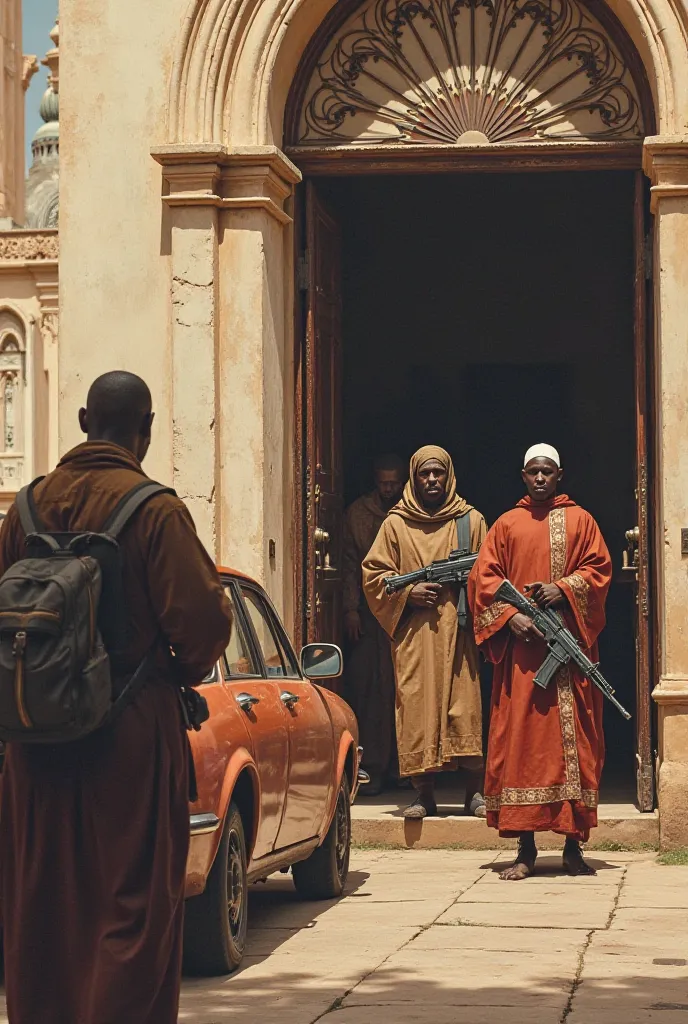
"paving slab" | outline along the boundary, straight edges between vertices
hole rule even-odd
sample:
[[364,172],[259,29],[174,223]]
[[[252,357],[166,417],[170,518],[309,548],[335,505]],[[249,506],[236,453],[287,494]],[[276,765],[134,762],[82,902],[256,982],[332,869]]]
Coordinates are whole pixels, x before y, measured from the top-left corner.
[[[501,882],[494,871],[511,860],[509,853],[355,850],[345,897],[338,901],[306,903],[298,898],[289,877],[279,876],[249,890],[250,921],[247,954],[241,970],[229,978],[183,980],[179,1024],[378,1024],[509,1024],[666,1024],[685,1024],[688,1020],[688,913],[683,895],[688,891],[688,868],[662,868],[651,854],[596,854],[601,869],[595,878],[572,879],[560,873],[555,856],[540,859],[536,876],[517,884]],[[8,1023],[0,1007],[0,1024]]]
[[[578,896],[553,899],[548,903],[531,902],[522,887],[522,902],[458,902],[438,918],[438,923],[445,924],[483,925],[506,928],[557,928],[586,929],[605,928],[613,906],[613,894],[596,900],[584,901]],[[525,883],[513,883],[521,886]]]
[[474,949],[493,952],[495,956],[495,970],[502,963],[502,955],[515,954],[567,954],[574,950],[578,952],[584,949],[590,933],[586,930],[564,929],[522,929],[448,925],[436,924],[425,930],[412,939],[409,950],[457,950]]
[[514,1006],[535,1008],[544,1005],[553,1006],[563,1012],[570,994],[571,982],[578,960],[578,950],[573,947],[558,954],[511,953],[501,955],[492,950],[465,949],[458,955],[456,950],[419,950],[411,944],[386,960],[384,964],[362,981],[344,1000],[343,1007],[365,1004],[381,1004],[392,1007],[401,1004],[414,1004],[422,1007],[451,1006]]
[[480,1007],[465,1005],[444,1006],[435,1004],[430,1007],[416,1004],[408,1005],[394,1004],[392,1008],[386,1004],[374,1003],[342,1008],[324,1018],[323,1024],[350,1024],[371,1024],[383,1016],[389,1024],[498,1024],[503,1021],[507,1024],[560,1024],[562,1013],[558,1006],[539,1005],[535,1016],[532,1009],[519,1007],[495,1005]]

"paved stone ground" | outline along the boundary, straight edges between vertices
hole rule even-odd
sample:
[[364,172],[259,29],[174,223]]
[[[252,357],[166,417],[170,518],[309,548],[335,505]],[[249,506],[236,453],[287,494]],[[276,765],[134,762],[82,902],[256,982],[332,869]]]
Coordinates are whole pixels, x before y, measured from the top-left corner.
[[688,868],[659,866],[653,854],[592,854],[598,873],[594,878],[572,879],[560,873],[557,855],[542,855],[537,876],[523,883],[501,883],[496,872],[510,859],[507,853],[359,850],[354,853],[346,897],[335,903],[305,903],[298,900],[288,877],[280,876],[252,889],[249,950],[241,971],[228,979],[185,980],[179,1024],[351,1024],[621,1024],[687,1024],[688,1011]]

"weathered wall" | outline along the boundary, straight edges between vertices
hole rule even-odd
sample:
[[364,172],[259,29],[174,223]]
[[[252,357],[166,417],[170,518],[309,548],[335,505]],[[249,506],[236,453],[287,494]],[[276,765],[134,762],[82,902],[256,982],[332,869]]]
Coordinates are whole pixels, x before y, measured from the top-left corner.
[[185,0],[143,6],[135,0],[62,0],[60,7],[62,38],[61,87],[61,171],[60,238],[61,242],[60,447],[62,451],[82,440],[75,415],[93,378],[108,369],[125,368],[141,374],[151,385],[157,414],[154,440],[147,464],[148,473],[165,481],[171,480],[173,470],[171,400],[169,237],[162,215],[160,170],[150,156],[151,145],[165,139],[171,63],[185,9]]

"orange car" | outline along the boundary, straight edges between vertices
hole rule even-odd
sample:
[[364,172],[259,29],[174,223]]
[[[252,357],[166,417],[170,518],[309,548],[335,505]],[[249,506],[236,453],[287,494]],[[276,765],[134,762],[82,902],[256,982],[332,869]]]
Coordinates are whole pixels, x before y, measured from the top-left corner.
[[228,973],[240,964],[247,935],[247,884],[290,868],[297,891],[307,898],[324,899],[341,895],[348,871],[350,843],[350,805],[365,774],[359,771],[358,729],[353,712],[340,697],[313,682],[341,675],[343,661],[338,647],[324,643],[303,648],[300,664],[269,598],[257,583],[238,573],[220,570],[235,615],[232,636],[224,657],[200,688],[210,707],[210,719],[191,737],[199,797],[190,807],[191,842],[187,870],[187,897],[185,929],[185,967],[196,974]]

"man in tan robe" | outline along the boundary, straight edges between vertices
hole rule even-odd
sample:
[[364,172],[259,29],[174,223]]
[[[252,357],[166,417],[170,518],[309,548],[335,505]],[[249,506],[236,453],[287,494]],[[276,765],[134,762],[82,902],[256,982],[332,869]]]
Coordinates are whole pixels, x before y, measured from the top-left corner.
[[[391,510],[363,564],[363,588],[371,609],[391,640],[396,682],[396,725],[400,775],[411,777],[418,796],[404,812],[405,817],[420,818],[437,813],[433,772],[464,767],[475,773],[482,763],[482,721],[478,658],[470,622],[459,629],[457,588],[429,583],[418,584],[390,596],[385,591],[384,578],[414,571],[435,560],[446,559],[457,546],[457,518],[469,516],[471,550],[477,551],[486,533],[485,518],[457,494],[453,463],[447,452],[436,446],[424,446],[412,457],[409,478],[401,501]],[[475,797],[475,784],[466,793],[467,809],[484,816],[484,800]]]
[[[174,1024],[177,1020],[181,967],[184,886],[189,837],[189,748],[175,682],[195,685],[204,677],[227,646],[232,615],[215,567],[199,541],[185,504],[172,494],[157,494],[139,509],[120,537],[129,640],[113,667],[116,680],[127,681],[148,652],[155,650],[155,665],[144,688],[114,723],[81,740],[54,746],[7,744],[0,821],[0,858],[7,1004],[10,1024]],[[34,492],[38,514],[48,531],[99,530],[124,495],[146,478],[140,464],[149,446],[152,418],[150,393],[142,379],[126,373],[106,374],[94,382],[79,421],[89,440],[68,452]],[[24,555],[24,536],[15,506],[9,511],[0,536],[0,574]]]
[[370,783],[363,788],[362,796],[374,796],[381,792],[388,777],[396,771],[396,747],[394,717],[394,699],[395,689],[390,640],[368,607],[362,592],[361,569],[362,561],[372,545],[387,514],[401,496],[405,478],[405,467],[398,455],[389,455],[376,458],[374,465],[375,489],[354,501],[346,510],[343,543],[343,598],[345,631],[349,646],[346,661],[347,696],[358,719],[360,742],[363,748],[363,766],[370,776]]

